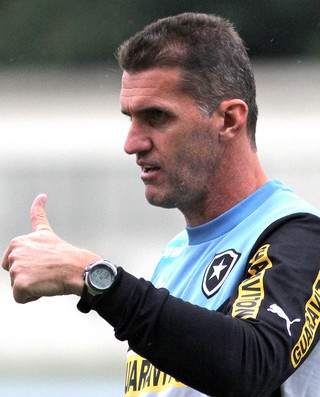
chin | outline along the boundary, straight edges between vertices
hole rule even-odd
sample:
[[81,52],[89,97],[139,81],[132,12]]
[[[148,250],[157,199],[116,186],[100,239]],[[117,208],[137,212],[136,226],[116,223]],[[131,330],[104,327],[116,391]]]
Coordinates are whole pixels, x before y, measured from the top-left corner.
[[152,194],[153,195],[149,194],[146,193],[146,198],[149,204],[153,206],[164,208],[168,209],[177,208],[177,204],[176,201],[172,200],[172,198],[170,198],[163,196]]

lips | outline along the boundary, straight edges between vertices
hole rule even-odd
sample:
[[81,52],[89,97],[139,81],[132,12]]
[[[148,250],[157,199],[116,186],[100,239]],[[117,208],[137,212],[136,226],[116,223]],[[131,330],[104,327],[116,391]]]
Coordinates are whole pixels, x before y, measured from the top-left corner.
[[151,166],[143,166],[142,168],[142,172],[144,173],[148,173],[159,170],[160,169],[159,167]]
[[137,165],[140,166],[141,170],[141,179],[146,183],[151,184],[149,183],[154,183],[156,178],[159,176],[159,173],[161,169],[159,166],[154,163],[148,163],[144,161],[140,160],[141,161],[137,161]]

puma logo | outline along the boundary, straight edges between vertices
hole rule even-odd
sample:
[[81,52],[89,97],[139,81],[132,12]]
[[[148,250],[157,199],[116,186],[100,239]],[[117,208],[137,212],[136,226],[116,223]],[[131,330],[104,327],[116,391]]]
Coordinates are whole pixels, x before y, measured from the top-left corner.
[[267,310],[278,315],[278,316],[282,318],[286,321],[286,325],[289,336],[291,336],[291,325],[296,322],[300,322],[302,320],[298,318],[297,318],[291,321],[290,320],[283,310],[284,309],[280,308],[277,304],[271,304]]

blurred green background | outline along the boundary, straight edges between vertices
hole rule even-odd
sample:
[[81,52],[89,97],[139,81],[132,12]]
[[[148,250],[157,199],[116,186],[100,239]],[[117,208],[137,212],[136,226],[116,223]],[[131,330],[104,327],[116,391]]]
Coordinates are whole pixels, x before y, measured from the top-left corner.
[[229,19],[235,24],[246,43],[251,57],[285,57],[297,55],[302,56],[320,56],[320,0],[271,0],[267,1],[255,0],[160,0],[108,0],[1,0],[0,5],[0,63],[4,65],[56,64],[73,65],[99,63],[113,59],[113,54],[119,43],[154,19],[187,11],[217,13]]

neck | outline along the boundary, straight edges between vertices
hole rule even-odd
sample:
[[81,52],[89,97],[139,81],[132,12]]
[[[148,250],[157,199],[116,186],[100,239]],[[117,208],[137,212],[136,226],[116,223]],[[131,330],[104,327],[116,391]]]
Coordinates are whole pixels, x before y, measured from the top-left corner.
[[233,157],[233,161],[228,162],[224,161],[219,170],[214,174],[218,175],[209,182],[208,192],[205,197],[201,202],[197,202],[192,208],[180,209],[185,217],[187,225],[191,227],[198,226],[208,222],[216,218],[242,201],[262,186],[267,182],[267,178],[258,159],[257,153],[250,150],[245,157],[243,153],[236,152],[236,156]]

